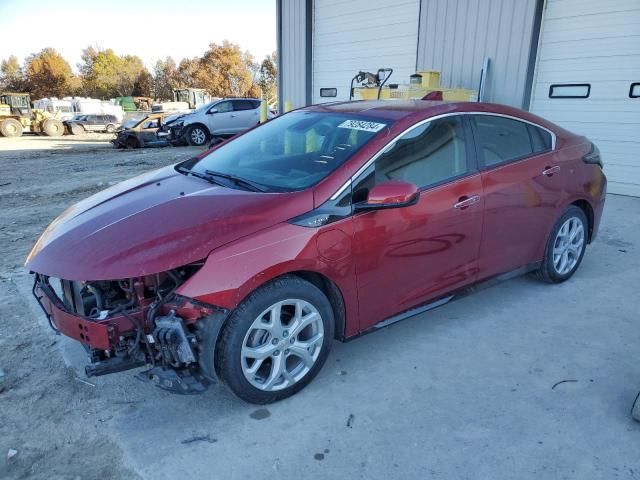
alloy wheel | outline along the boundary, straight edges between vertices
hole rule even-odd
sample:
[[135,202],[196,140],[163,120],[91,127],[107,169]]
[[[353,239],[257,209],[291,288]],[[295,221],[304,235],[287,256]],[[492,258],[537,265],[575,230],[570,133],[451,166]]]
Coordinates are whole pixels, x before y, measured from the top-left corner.
[[241,364],[244,375],[251,385],[263,391],[276,391],[292,386],[308,374],[320,355],[324,339],[324,327],[321,315],[313,305],[301,299],[287,299],[274,304],[260,314],[254,321],[248,330],[243,341],[241,352]]
[[560,275],[565,275],[572,271],[578,262],[580,258],[585,245],[584,225],[581,219],[577,217],[571,217],[566,220],[558,231],[553,246],[553,265],[556,272]]
[[194,128],[191,132],[191,139],[195,145],[201,145],[205,143],[206,139],[206,135],[204,131],[202,129],[198,128]]

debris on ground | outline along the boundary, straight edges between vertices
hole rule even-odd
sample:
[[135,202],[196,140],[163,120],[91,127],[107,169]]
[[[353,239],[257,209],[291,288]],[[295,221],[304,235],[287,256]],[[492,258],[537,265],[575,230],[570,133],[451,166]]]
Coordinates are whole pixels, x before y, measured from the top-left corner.
[[18,451],[14,449],[10,448],[12,449],[9,449],[7,455],[7,459],[11,459],[12,458],[18,454]]
[[579,380],[569,379],[567,380],[562,380],[554,384],[551,388],[553,390],[557,386],[564,383],[577,383],[578,381]]
[[349,414],[346,424],[347,429],[348,428],[352,428],[355,418],[354,414]]
[[211,438],[209,434],[204,435],[194,436],[181,441],[182,444],[189,444],[197,442],[217,443],[217,438]]

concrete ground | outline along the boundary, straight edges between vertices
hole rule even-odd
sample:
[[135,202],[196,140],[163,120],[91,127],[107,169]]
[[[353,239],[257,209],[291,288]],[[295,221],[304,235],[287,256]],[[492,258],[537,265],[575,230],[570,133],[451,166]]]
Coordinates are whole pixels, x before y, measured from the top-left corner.
[[[101,410],[93,413],[101,418],[102,432],[122,448],[124,466],[149,479],[194,478],[228,479],[293,478],[316,478],[565,479],[640,478],[640,424],[630,420],[629,411],[640,384],[640,199],[609,195],[598,240],[588,248],[582,267],[568,283],[550,286],[523,276],[345,344],[336,343],[323,371],[304,391],[285,401],[262,408],[242,403],[218,385],[202,396],[176,396],[135,380],[132,372],[93,379],[92,396],[101,398]],[[72,344],[63,340],[61,351],[79,372],[83,369]],[[24,279],[14,280],[26,296]],[[31,312],[42,317],[31,302]]]

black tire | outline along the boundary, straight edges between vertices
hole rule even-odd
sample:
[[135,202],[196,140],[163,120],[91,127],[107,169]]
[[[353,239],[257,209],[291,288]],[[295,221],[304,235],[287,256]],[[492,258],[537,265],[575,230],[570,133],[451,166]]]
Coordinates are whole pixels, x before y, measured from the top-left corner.
[[47,136],[52,137],[62,136],[64,133],[64,125],[58,120],[54,118],[49,118],[44,121],[42,129],[44,134]]
[[108,124],[105,129],[107,133],[114,133],[116,129],[115,125],[112,124]]
[[[547,241],[544,256],[540,268],[533,273],[535,277],[548,283],[560,283],[566,281],[576,272],[582,261],[586,248],[588,237],[588,220],[583,210],[572,204],[556,222]],[[575,264],[568,272],[563,273],[559,273],[554,265],[554,256],[553,252],[558,233],[562,227],[568,220],[573,218],[579,220],[582,224],[582,248]]]
[[[247,402],[257,404],[266,404],[281,400],[295,394],[312,381],[322,367],[329,353],[334,335],[334,317],[330,302],[320,289],[299,277],[287,275],[270,282],[261,287],[248,296],[236,309],[224,325],[215,348],[215,363],[218,376],[235,395]],[[277,391],[266,391],[255,387],[246,378],[242,369],[241,350],[246,335],[255,320],[267,309],[276,303],[286,299],[300,299],[312,305],[320,314],[324,331],[323,342],[315,362],[304,376],[290,386]],[[213,348],[213,345],[203,345],[204,348]]]
[[86,132],[85,128],[81,125],[75,123],[71,123],[73,124],[70,124],[69,129],[73,135],[80,135],[85,133]]
[[187,128],[185,137],[190,146],[200,146],[204,145],[208,142],[210,135],[206,128],[201,125],[192,125]]
[[128,149],[133,149],[140,148],[140,143],[136,138],[132,137],[128,137],[126,140],[125,144],[125,148]]
[[8,118],[0,122],[0,133],[5,137],[13,138],[21,136],[23,132],[23,128],[21,123],[17,120],[13,118]]

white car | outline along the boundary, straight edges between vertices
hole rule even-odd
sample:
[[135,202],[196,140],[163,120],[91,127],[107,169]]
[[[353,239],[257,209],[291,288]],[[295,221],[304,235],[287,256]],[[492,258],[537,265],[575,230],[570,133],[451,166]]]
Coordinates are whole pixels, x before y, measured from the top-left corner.
[[[215,137],[229,137],[257,125],[260,121],[260,114],[261,100],[252,98],[225,98],[216,100],[200,107],[172,123],[170,129],[169,139],[174,142],[184,140],[191,145],[198,146],[204,145],[211,139]],[[273,118],[274,114],[268,109],[267,114],[268,119]]]

